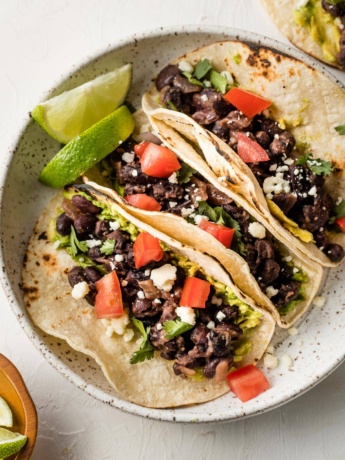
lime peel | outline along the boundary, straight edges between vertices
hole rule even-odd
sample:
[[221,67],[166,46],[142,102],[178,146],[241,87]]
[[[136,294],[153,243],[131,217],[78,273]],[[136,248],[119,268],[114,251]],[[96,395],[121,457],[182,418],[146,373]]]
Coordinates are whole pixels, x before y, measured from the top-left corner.
[[9,406],[5,400],[0,396],[0,427],[12,427],[13,425],[13,417],[12,412]]
[[133,131],[135,126],[134,120],[129,110],[126,106],[122,106],[114,112],[103,119],[91,127],[79,136],[67,144],[63,149],[58,152],[42,171],[38,179],[43,184],[55,188],[60,188],[76,180],[82,174],[104,158],[128,138]]
[[123,66],[98,77],[91,81],[65,92],[38,105],[32,112],[32,116],[41,127],[52,137],[60,143],[66,144],[103,118],[107,116],[123,104],[132,80],[132,64],[127,64]]
[[0,458],[6,458],[16,453],[25,445],[27,441],[27,437],[19,433],[13,432],[4,428],[0,428]]

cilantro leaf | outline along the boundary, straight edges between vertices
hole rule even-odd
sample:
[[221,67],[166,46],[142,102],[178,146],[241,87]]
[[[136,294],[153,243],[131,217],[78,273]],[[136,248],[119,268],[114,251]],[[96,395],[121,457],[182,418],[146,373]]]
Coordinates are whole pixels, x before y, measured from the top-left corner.
[[169,108],[175,111],[178,111],[178,109],[175,104],[171,101],[168,101],[167,104],[168,107],[165,107],[169,109]]
[[114,183],[114,188],[117,193],[122,197],[126,196],[125,195],[125,186],[121,185],[120,186],[119,180],[116,176]]
[[102,254],[109,255],[113,254],[115,246],[116,241],[115,240],[107,239],[102,245],[100,248],[100,251]]
[[306,164],[313,173],[317,175],[329,175],[334,169],[334,168],[331,162],[319,158],[315,158],[310,154],[312,153],[307,153],[299,158],[296,163],[298,165],[302,165]]
[[199,201],[198,203],[198,207],[196,211],[199,215],[203,215],[207,217],[213,222],[217,222],[218,218],[217,219],[217,214],[214,209],[210,206],[208,205],[206,201]]
[[182,73],[188,80],[191,84],[194,84],[199,86],[204,87],[204,84],[195,78],[194,78],[192,74],[188,72],[182,72]]
[[210,79],[211,83],[215,89],[219,91],[223,94],[225,94],[227,88],[228,82],[227,78],[223,76],[219,73],[212,69],[210,73]]
[[187,164],[183,162],[181,163],[181,167],[177,172],[177,179],[179,184],[188,183],[192,175],[196,174],[197,172],[196,170],[192,168]]
[[206,76],[208,72],[212,69],[212,67],[208,59],[204,59],[204,60],[199,61],[196,65],[193,76],[200,80],[201,79]]
[[341,135],[345,135],[345,125],[342,125],[335,127],[335,130]]
[[145,328],[143,323],[139,320],[132,316],[131,320],[133,324],[139,331],[143,338],[142,343],[138,351],[134,352],[130,360],[130,364],[134,364],[148,360],[152,359],[154,356],[154,348],[149,341],[149,337],[150,327]]
[[85,253],[88,251],[88,247],[86,243],[86,242],[78,240],[75,230],[73,226],[71,226],[70,240],[72,257],[73,256],[74,257],[78,254],[78,250],[81,252]]
[[163,328],[166,333],[165,332],[165,337],[167,340],[171,340],[172,338],[176,337],[193,328],[194,326],[185,322],[181,320],[177,319],[178,320],[169,320],[164,322],[163,324]]

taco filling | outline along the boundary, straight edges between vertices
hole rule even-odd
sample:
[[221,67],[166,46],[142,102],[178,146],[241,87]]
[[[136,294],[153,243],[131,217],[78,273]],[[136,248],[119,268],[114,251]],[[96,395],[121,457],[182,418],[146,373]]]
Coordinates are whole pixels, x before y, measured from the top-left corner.
[[142,334],[141,344],[131,358],[132,365],[153,358],[155,349],[159,351],[162,358],[173,362],[174,373],[183,378],[224,380],[228,372],[236,363],[240,364],[243,357],[251,351],[252,344],[251,337],[262,316],[237,297],[229,287],[207,275],[204,270],[185,256],[178,253],[147,232],[142,232],[133,224],[84,192],[67,191],[57,216],[50,224],[48,236],[56,248],[66,250],[77,263],[68,273],[68,280],[72,289],[72,296],[82,303],[86,301],[93,306],[96,317],[105,324],[104,332],[107,336],[122,334],[126,342],[133,339],[135,328]]
[[[308,281],[308,275],[299,267],[293,266],[292,257],[282,255],[275,238],[243,208],[231,198],[219,190],[196,171],[178,159],[172,151],[162,146],[146,142],[137,145],[134,140],[129,140],[116,149],[113,153],[102,162],[104,170],[120,194],[133,206],[150,211],[158,211],[177,215],[212,235],[226,247],[238,253],[245,260],[263,292],[271,299],[281,315],[288,314],[300,300],[304,299],[304,283]],[[171,169],[164,171],[168,164],[167,157],[169,153]],[[148,157],[151,157],[149,170],[147,167]],[[155,153],[154,162],[151,151]],[[164,175],[169,177],[157,177]]]
[[298,3],[298,7],[294,11],[294,19],[296,24],[307,29],[311,37],[317,44],[321,46],[324,58],[326,62],[334,63],[337,62],[339,66],[345,69],[345,1],[341,0],[305,0]]
[[340,262],[344,257],[345,253],[341,245],[329,242],[329,234],[343,229],[341,218],[345,215],[342,199],[335,200],[324,189],[325,177],[333,172],[332,162],[312,157],[306,150],[306,146],[297,146],[295,137],[285,128],[283,119],[280,123],[269,118],[266,111],[271,102],[261,97],[238,88],[228,72],[219,73],[214,70],[207,59],[198,62],[194,69],[187,61],[182,61],[177,65],[168,65],[158,74],[155,85],[160,94],[160,104],[168,109],[180,111],[192,117],[195,121],[215,134],[229,145],[250,168],[263,190],[271,212],[293,234],[305,242],[313,242],[334,263]]

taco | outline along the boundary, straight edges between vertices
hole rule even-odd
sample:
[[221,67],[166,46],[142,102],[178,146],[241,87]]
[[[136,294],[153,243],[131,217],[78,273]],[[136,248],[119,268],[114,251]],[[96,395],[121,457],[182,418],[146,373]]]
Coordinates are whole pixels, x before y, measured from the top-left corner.
[[235,41],[229,41],[212,45],[189,53],[165,68],[157,75],[155,86],[144,96],[143,107],[152,120],[160,120],[174,129],[176,134],[185,139],[203,156],[211,168],[223,182],[245,198],[251,207],[255,210],[280,233],[282,239],[300,253],[325,266],[335,266],[344,259],[345,225],[345,176],[343,159],[345,152],[344,134],[345,106],[345,91],[314,69],[297,60],[267,48]]
[[208,401],[227,392],[226,375],[230,369],[258,363],[274,332],[274,322],[271,316],[238,290],[220,264],[213,259],[162,234],[129,214],[100,191],[85,184],[58,194],[39,218],[29,242],[24,262],[22,278],[26,307],[35,324],[47,333],[65,340],[75,349],[95,358],[118,396],[146,407],[172,407]]
[[[84,175],[84,180],[92,185],[96,183],[105,185],[101,190],[132,215],[162,232],[185,244],[207,253],[217,259],[228,272],[238,287],[260,305],[268,310],[281,327],[289,327],[306,311],[317,291],[321,282],[322,270],[317,264],[295,254],[288,245],[283,243],[274,227],[264,220],[256,210],[251,208],[243,197],[237,195],[228,187],[221,184],[216,176],[196,151],[167,125],[160,120],[152,120],[155,135],[141,132],[140,137],[150,138],[152,142],[137,143],[134,139],[127,140],[99,164],[99,170],[90,171]],[[173,151],[160,144],[162,139]]]
[[268,0],[260,0],[281,32],[293,43],[302,50],[316,58],[332,66],[345,70],[345,0],[301,0],[297,1],[281,0],[272,1]]

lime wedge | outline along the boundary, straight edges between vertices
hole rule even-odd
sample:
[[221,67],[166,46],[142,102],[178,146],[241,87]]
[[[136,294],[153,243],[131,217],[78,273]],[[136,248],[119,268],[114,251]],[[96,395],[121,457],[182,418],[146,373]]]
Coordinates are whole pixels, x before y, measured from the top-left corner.
[[12,432],[4,428],[0,428],[0,458],[5,458],[10,456],[16,453],[24,446],[27,441],[27,436],[21,435],[20,433]]
[[61,143],[66,144],[94,124],[111,113],[123,104],[125,98],[130,87],[132,78],[132,64],[126,64],[126,65],[106,74],[100,76],[95,79],[69,91],[67,91],[35,107],[32,113],[33,117],[48,134]]
[[6,401],[0,396],[0,427],[12,427],[13,423],[13,417],[12,412]]
[[63,149],[58,152],[42,171],[38,179],[43,184],[55,188],[60,188],[76,180],[82,174],[104,158],[128,138],[134,129],[135,123],[133,118],[129,110],[126,106],[122,106],[114,112],[94,125],[79,136],[67,144]]

